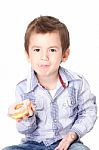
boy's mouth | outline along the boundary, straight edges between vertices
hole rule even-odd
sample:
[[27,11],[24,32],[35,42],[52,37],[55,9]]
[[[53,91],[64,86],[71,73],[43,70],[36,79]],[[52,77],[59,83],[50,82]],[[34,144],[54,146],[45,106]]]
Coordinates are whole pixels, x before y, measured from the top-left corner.
[[45,69],[49,68],[49,65],[43,64],[39,66],[41,69]]

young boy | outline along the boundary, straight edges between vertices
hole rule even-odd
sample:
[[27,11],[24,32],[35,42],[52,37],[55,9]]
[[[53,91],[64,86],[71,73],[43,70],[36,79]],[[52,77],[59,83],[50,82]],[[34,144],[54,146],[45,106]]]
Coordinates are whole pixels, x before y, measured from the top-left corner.
[[80,75],[61,67],[60,64],[68,59],[69,54],[70,50],[69,48],[70,44],[69,33],[67,28],[65,24],[61,22],[56,18],[49,16],[41,16],[34,19],[28,26],[25,35],[25,48],[27,59],[31,64],[31,70],[26,78],[16,85],[16,98],[17,102],[11,105],[9,109],[9,115],[16,120],[17,125],[17,129],[20,133],[25,135],[25,138],[23,139],[21,144],[7,147],[2,150],[5,150],[59,150],[89,150],[89,148],[83,144],[79,139],[92,129],[96,120],[96,105],[95,96],[91,93],[90,88],[87,82],[84,77]]

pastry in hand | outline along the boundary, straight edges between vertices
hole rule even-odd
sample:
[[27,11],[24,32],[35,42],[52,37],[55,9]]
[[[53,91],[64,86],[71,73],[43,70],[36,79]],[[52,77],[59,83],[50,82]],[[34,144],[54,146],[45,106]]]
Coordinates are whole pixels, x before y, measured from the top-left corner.
[[23,101],[18,103],[18,102],[13,104],[9,107],[8,114],[11,118],[16,119],[21,119],[25,117],[23,116],[31,116],[28,114],[31,114],[32,116],[34,109],[32,102],[29,100],[27,99]]

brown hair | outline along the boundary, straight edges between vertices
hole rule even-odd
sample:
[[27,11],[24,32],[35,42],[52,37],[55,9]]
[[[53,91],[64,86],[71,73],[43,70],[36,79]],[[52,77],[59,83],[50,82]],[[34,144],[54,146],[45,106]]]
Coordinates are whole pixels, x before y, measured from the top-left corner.
[[60,38],[61,42],[62,49],[63,53],[68,47],[69,49],[70,41],[69,36],[69,32],[65,24],[59,21],[60,20],[56,18],[51,16],[41,16],[37,18],[36,18],[31,22],[30,23],[28,26],[25,34],[24,45],[26,52],[28,53],[29,42],[31,35],[33,32],[38,33],[42,33],[42,34],[50,32],[58,31],[59,33]]

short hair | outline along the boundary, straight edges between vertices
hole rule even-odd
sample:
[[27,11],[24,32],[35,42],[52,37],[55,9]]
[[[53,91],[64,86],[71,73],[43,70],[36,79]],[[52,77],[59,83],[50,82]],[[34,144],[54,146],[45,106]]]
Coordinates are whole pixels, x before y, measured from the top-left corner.
[[65,24],[59,21],[60,20],[56,18],[51,16],[41,16],[36,18],[32,21],[31,21],[27,27],[24,39],[24,46],[27,53],[29,53],[28,51],[30,38],[32,33],[34,32],[35,33],[40,33],[44,34],[47,33],[51,33],[55,31],[59,32],[60,39],[63,53],[65,51],[66,51],[67,48],[69,48],[70,44],[69,32]]

